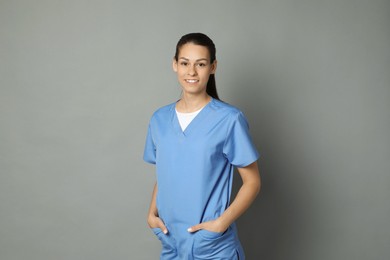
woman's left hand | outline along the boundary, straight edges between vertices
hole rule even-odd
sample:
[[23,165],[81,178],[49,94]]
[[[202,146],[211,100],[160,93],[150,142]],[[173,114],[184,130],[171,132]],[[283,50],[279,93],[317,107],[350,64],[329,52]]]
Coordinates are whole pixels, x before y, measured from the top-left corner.
[[189,228],[188,227],[188,232],[192,233],[202,229],[214,232],[221,233],[227,230],[228,226],[223,225],[219,219],[215,219],[217,220],[206,221],[208,222],[203,222],[199,224],[193,226]]

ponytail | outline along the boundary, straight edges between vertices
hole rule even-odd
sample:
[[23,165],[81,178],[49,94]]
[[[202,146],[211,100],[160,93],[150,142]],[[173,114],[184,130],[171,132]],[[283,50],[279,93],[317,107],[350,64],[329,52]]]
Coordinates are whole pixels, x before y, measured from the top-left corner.
[[209,77],[208,83],[207,84],[206,91],[208,95],[215,99],[220,100],[219,96],[218,95],[216,87],[215,74],[211,74]]

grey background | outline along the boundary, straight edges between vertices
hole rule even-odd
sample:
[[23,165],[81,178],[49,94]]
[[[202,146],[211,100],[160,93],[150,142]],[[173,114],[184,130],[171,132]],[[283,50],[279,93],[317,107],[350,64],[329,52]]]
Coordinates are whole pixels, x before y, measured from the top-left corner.
[[253,137],[262,156],[259,162],[263,181],[261,194],[248,212],[239,220],[239,231],[248,259],[290,260],[367,259],[390,259],[390,174],[390,29],[390,2],[375,0],[290,1],[286,0],[250,1],[98,1],[0,0],[0,260],[87,259],[157,259],[160,248],[159,242],[148,229],[145,218],[155,177],[154,168],[141,161],[148,120],[155,109],[179,98],[180,90],[171,66],[175,45],[180,36],[189,32],[200,31],[209,35],[216,43],[219,66],[216,76],[218,88],[222,99],[241,108],[248,117]]

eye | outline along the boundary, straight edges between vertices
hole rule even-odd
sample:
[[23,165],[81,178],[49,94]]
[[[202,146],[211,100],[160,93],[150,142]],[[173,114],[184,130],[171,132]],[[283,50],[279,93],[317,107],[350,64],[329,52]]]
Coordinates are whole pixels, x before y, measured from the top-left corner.
[[183,66],[187,66],[188,64],[188,63],[183,61],[179,63],[181,64],[179,65]]
[[207,65],[204,63],[198,63],[197,65],[200,67],[205,67]]

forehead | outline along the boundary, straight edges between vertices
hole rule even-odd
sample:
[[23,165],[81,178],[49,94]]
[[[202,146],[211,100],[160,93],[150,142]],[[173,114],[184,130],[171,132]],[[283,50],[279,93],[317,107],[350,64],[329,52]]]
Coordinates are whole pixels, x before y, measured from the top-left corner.
[[185,58],[191,60],[205,59],[209,60],[210,58],[209,52],[206,46],[198,45],[191,43],[186,43],[179,49],[179,53],[178,58]]

